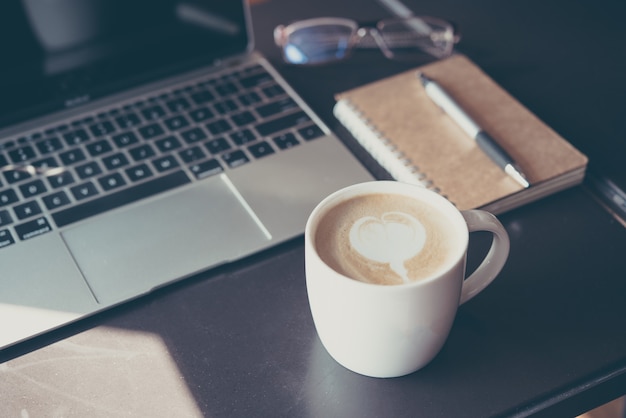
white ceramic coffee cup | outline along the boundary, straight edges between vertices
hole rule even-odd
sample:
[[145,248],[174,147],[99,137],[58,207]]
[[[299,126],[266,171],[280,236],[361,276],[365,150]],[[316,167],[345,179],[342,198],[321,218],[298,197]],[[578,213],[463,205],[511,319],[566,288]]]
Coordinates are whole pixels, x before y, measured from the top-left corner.
[[[307,222],[305,232],[305,254],[307,290],[311,310],[317,332],[324,347],[335,360],[346,368],[363,375],[375,377],[397,377],[417,371],[431,361],[441,349],[451,329],[458,307],[483,290],[499,274],[509,254],[509,240],[507,232],[494,215],[480,210],[459,211],[448,201],[436,193],[418,186],[392,181],[374,181],[346,187],[328,196],[313,210]],[[354,280],[335,271],[320,258],[315,245],[315,236],[319,222],[330,209],[341,202],[356,196],[381,193],[405,195],[433,206],[453,224],[459,245],[455,247],[452,261],[447,264],[443,272],[412,283],[395,285],[377,285]],[[490,249],[479,267],[465,280],[466,257],[470,231],[490,231],[494,238]]]

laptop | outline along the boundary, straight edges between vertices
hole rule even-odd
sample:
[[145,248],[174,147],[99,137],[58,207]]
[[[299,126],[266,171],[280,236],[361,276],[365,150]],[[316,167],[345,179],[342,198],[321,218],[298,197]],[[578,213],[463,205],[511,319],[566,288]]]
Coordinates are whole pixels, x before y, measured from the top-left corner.
[[343,186],[373,178],[258,52],[253,51],[250,16],[245,1],[227,0],[66,0],[58,2],[6,0],[0,6],[0,137],[0,348],[4,348],[140,296],[223,263],[232,262],[302,234],[308,214],[323,197]]

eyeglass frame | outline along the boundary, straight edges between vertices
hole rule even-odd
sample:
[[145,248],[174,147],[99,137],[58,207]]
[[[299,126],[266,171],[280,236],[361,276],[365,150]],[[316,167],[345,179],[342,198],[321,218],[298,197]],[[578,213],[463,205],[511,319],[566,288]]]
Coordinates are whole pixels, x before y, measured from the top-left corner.
[[[367,48],[378,47],[385,57],[392,60],[396,59],[388,46],[381,33],[382,28],[385,24],[412,20],[436,23],[447,29],[443,33],[449,33],[451,37],[448,48],[439,52],[427,50],[417,47],[422,51],[436,58],[444,58],[452,54],[455,45],[460,41],[461,37],[457,24],[451,21],[434,17],[414,15],[400,18],[385,18],[372,22],[359,22],[353,19],[336,17],[320,17],[296,21],[289,24],[276,26],[273,32],[274,42],[281,49],[284,61],[294,65],[321,65],[339,61],[349,58],[353,50],[358,47]],[[308,27],[338,25],[351,27],[351,32],[345,56],[341,58],[327,60],[314,63],[295,63],[286,58],[285,49],[290,34]],[[374,41],[374,45],[362,43],[369,35]]]

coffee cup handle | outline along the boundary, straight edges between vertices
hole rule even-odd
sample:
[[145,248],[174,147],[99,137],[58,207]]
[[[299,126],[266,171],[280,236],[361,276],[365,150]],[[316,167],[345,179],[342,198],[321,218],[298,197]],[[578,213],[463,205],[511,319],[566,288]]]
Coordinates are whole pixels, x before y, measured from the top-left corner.
[[469,277],[465,279],[463,284],[460,301],[460,305],[466,302],[475,296],[487,287],[496,277],[500,272],[504,265],[508,257],[510,247],[510,243],[508,235],[504,227],[494,215],[488,212],[480,210],[467,210],[461,212],[467,224],[469,232],[478,231],[487,231],[493,233],[493,240],[490,248],[486,256],[479,266]]

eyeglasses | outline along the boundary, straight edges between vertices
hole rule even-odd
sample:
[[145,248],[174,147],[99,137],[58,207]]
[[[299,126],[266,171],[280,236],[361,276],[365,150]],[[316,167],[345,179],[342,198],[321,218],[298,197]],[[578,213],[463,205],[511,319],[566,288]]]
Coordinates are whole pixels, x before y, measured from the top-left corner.
[[277,26],[274,31],[274,42],[282,49],[284,61],[293,64],[321,64],[341,60],[348,57],[354,47],[369,48],[379,48],[388,59],[409,60],[424,57],[424,53],[439,58],[449,56],[460,37],[452,23],[441,19],[425,16],[414,16],[408,18],[384,19],[372,24],[359,24],[355,21],[343,18],[316,18],[295,22],[286,26],[282,25]]

